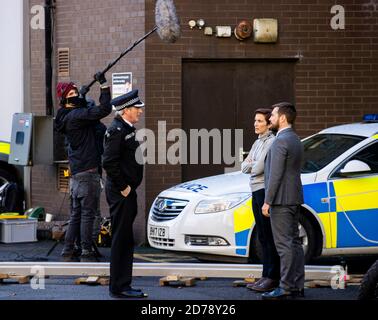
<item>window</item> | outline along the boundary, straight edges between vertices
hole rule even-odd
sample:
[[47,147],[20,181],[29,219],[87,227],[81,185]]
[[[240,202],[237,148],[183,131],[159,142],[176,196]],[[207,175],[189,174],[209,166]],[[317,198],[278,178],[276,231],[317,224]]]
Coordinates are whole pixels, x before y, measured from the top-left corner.
[[311,173],[316,172],[323,168],[346,151],[366,138],[362,137],[349,135],[333,134],[318,134],[309,139],[303,141],[304,152],[304,156],[302,168],[302,173]]
[[346,163],[353,160],[357,160],[361,161],[365,163],[370,167],[371,170],[372,171],[366,174],[377,174],[378,172],[378,142],[375,142],[362,150],[356,153],[356,154],[349,158],[341,164],[332,176],[338,176],[339,171],[343,168],[345,167]]

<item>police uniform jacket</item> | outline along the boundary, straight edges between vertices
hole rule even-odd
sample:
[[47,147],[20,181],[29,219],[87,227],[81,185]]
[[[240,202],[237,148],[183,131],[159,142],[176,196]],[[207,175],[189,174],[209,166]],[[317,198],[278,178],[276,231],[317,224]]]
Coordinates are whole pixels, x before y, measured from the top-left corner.
[[122,117],[118,116],[117,115],[107,130],[105,136],[104,151],[102,165],[106,172],[108,181],[111,183],[111,186],[121,192],[129,186],[134,190],[139,186],[143,178],[143,164],[139,164],[135,157],[140,152],[139,148],[139,143],[136,139],[135,127],[133,127],[124,121]]

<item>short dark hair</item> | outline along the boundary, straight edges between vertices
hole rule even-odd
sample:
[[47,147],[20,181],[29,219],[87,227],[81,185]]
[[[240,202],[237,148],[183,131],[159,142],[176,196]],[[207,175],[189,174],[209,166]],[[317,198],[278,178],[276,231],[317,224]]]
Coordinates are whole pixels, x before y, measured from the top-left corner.
[[268,108],[261,108],[257,109],[254,113],[254,116],[256,116],[256,114],[262,114],[264,116],[267,123],[268,124],[270,124],[270,119],[272,111],[272,109]]
[[296,121],[297,112],[295,107],[293,104],[286,102],[282,102],[272,106],[272,108],[278,108],[278,113],[281,117],[281,115],[285,115],[288,123],[292,125],[294,125],[295,119]]

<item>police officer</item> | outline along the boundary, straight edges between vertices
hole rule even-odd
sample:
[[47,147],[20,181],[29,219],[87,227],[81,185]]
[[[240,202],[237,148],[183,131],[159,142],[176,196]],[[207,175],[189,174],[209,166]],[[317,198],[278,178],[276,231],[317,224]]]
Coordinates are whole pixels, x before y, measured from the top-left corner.
[[131,288],[134,246],[133,231],[133,223],[137,214],[137,195],[136,190],[142,181],[143,175],[143,166],[140,155],[139,143],[136,139],[135,126],[143,112],[144,104],[138,96],[138,90],[134,90],[111,101],[111,104],[115,107],[117,112],[115,118],[105,134],[105,141],[103,159],[103,168],[105,169],[107,176],[105,188],[107,201],[109,205],[112,225],[112,242],[110,264],[110,296],[114,298],[142,298],[148,296],[139,289]]

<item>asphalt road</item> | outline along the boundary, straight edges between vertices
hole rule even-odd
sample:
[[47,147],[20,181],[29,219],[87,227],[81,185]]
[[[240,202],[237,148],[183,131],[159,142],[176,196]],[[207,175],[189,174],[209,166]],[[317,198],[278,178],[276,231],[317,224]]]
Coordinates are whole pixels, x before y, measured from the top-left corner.
[[[195,286],[191,287],[159,287],[159,278],[153,277],[135,277],[133,284],[134,287],[142,288],[149,296],[146,300],[254,300],[261,300],[261,295],[242,287],[232,287],[233,279],[210,278],[203,281],[197,281]],[[71,277],[52,277],[45,280],[45,289],[39,290],[33,290],[29,284],[21,285],[9,282],[0,286],[0,299],[11,300],[111,300],[108,294],[108,287],[105,286],[73,285],[75,278]],[[333,290],[329,288],[309,289],[305,289],[305,300],[352,300],[356,299],[358,287],[353,287],[348,287],[344,290]]]
[[[232,287],[235,279],[215,278],[209,278],[203,281],[197,281],[194,287],[159,287],[159,278],[153,277],[135,277],[132,286],[142,288],[150,296],[145,300],[241,300],[261,300],[261,295],[253,292],[243,287]],[[110,300],[107,286],[74,285],[75,277],[58,277],[54,276],[45,280],[44,289],[33,290],[30,284],[21,285],[11,280],[5,280],[0,286],[0,300],[8,300],[12,301],[21,300]],[[59,261],[62,246],[60,243],[50,256],[46,257],[48,251],[55,242],[49,241],[41,241],[37,243],[0,245],[0,261],[36,261]],[[181,255],[143,247],[135,249],[135,261],[140,262],[186,262],[191,263],[200,262],[196,259],[187,255]],[[312,288],[305,289],[305,300],[355,300],[358,292],[358,286],[348,286],[344,289],[334,290],[330,288]],[[364,257],[349,257],[343,258],[348,266],[349,273],[364,274],[376,257]],[[340,257],[332,258],[318,258],[310,264],[333,265],[340,264]],[[101,261],[109,261],[110,248],[99,248],[102,255]]]

